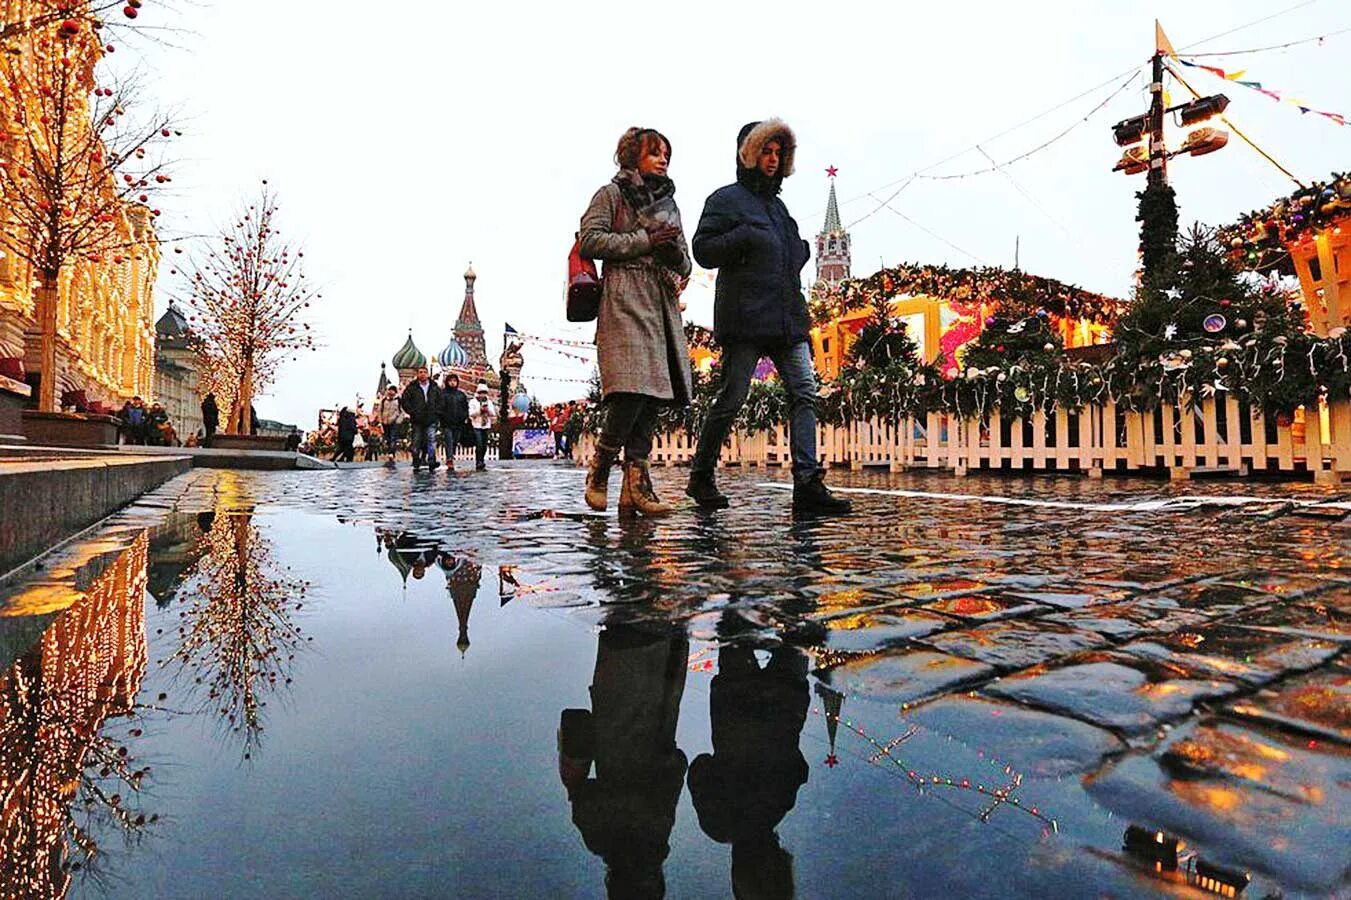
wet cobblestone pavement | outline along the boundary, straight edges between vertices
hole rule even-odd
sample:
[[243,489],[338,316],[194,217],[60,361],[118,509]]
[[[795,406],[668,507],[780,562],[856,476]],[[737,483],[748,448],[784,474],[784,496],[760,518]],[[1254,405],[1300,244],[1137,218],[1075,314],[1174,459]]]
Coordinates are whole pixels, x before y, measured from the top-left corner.
[[[733,508],[713,514],[686,508],[659,522],[593,514],[581,504],[582,470],[544,462],[452,475],[380,468],[316,473],[189,473],[124,512],[96,539],[78,544],[0,605],[10,731],[33,680],[63,627],[111,582],[147,591],[141,645],[125,637],[111,676],[127,696],[95,705],[106,745],[60,764],[89,776],[75,799],[48,800],[55,830],[46,845],[11,824],[0,832],[2,870],[40,880],[34,857],[86,863],[72,828],[121,833],[99,857],[111,874],[69,881],[75,892],[136,896],[761,896],[1120,896],[1346,896],[1351,887],[1351,577],[1346,495],[1312,486],[831,473],[833,482],[859,489],[851,518],[795,521],[781,472],[724,473]],[[0,740],[0,775],[53,769],[40,747]],[[683,471],[656,470],[658,491],[679,496]],[[109,664],[93,649],[83,666]]]

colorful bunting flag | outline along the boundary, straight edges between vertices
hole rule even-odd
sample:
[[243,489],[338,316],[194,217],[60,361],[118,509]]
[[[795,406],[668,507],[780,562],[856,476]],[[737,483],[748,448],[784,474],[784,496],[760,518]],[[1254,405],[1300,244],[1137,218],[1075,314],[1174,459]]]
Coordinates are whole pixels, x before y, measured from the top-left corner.
[[1271,98],[1276,101],[1289,103],[1297,107],[1303,115],[1312,112],[1343,126],[1347,125],[1346,118],[1342,114],[1315,109],[1303,101],[1293,97],[1283,97],[1279,91],[1267,88],[1259,81],[1243,78],[1247,73],[1246,69],[1230,73],[1221,68],[1202,64],[1179,58],[1179,62],[1186,66],[1203,70],[1223,79],[1234,82]]

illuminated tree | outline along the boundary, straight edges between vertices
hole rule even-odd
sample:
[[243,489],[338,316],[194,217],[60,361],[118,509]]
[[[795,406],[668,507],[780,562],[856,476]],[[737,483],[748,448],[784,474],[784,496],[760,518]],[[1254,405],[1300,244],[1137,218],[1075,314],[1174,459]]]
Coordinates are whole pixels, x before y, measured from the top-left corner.
[[131,28],[139,17],[144,0],[49,0],[28,0],[17,5],[17,13],[0,24],[0,45],[11,44],[34,32],[69,21],[85,26],[97,32],[107,28],[109,32]]
[[307,285],[302,268],[303,250],[283,240],[275,224],[278,208],[277,197],[264,180],[259,199],[240,212],[233,225],[221,231],[202,260],[190,259],[179,267],[187,283],[187,302],[198,346],[206,361],[217,393],[231,401],[226,433],[247,432],[253,396],[274,381],[282,363],[315,346],[306,311],[322,295]]
[[3,249],[30,265],[36,281],[36,311],[41,337],[40,409],[56,409],[56,347],[60,283],[63,273],[79,262],[122,264],[129,258],[140,259],[156,245],[152,221],[159,215],[151,196],[171,180],[165,169],[165,146],[175,133],[165,114],[131,115],[138,90],[133,80],[105,87],[96,79],[96,70],[106,51],[84,18],[71,18],[32,28],[22,41],[0,53],[0,187],[8,214],[0,221]]

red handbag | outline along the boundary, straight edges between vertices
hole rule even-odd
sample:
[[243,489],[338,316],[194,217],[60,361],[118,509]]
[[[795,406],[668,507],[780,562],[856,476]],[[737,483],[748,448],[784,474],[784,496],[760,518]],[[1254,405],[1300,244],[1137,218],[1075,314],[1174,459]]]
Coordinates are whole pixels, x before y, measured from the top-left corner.
[[580,240],[578,236],[569,255],[568,268],[568,284],[566,302],[566,317],[568,322],[589,322],[597,319],[602,291],[602,281],[594,261],[582,257],[580,249]]

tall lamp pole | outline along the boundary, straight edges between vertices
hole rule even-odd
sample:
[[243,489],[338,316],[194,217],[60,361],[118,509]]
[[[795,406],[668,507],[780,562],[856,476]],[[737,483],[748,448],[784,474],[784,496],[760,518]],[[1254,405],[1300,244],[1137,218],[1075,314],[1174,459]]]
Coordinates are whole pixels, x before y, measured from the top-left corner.
[[1224,94],[1211,95],[1170,107],[1166,107],[1163,82],[1166,58],[1175,54],[1170,43],[1156,21],[1156,48],[1152,60],[1151,100],[1149,110],[1144,114],[1123,120],[1112,127],[1117,145],[1127,148],[1113,170],[1133,174],[1147,172],[1148,187],[1161,187],[1167,184],[1167,159],[1183,155],[1200,156],[1219,150],[1227,144],[1229,132],[1211,127],[1202,127],[1189,132],[1184,142],[1175,150],[1168,150],[1165,141],[1165,118],[1168,113],[1178,113],[1183,127],[1191,127],[1223,113],[1230,101]]
[[1164,68],[1163,62],[1164,53],[1161,49],[1156,51],[1152,59],[1152,78],[1150,86],[1151,102],[1148,118],[1148,152],[1149,166],[1147,180],[1148,186],[1167,185],[1167,157],[1164,139],[1164,128],[1165,108],[1163,78]]

